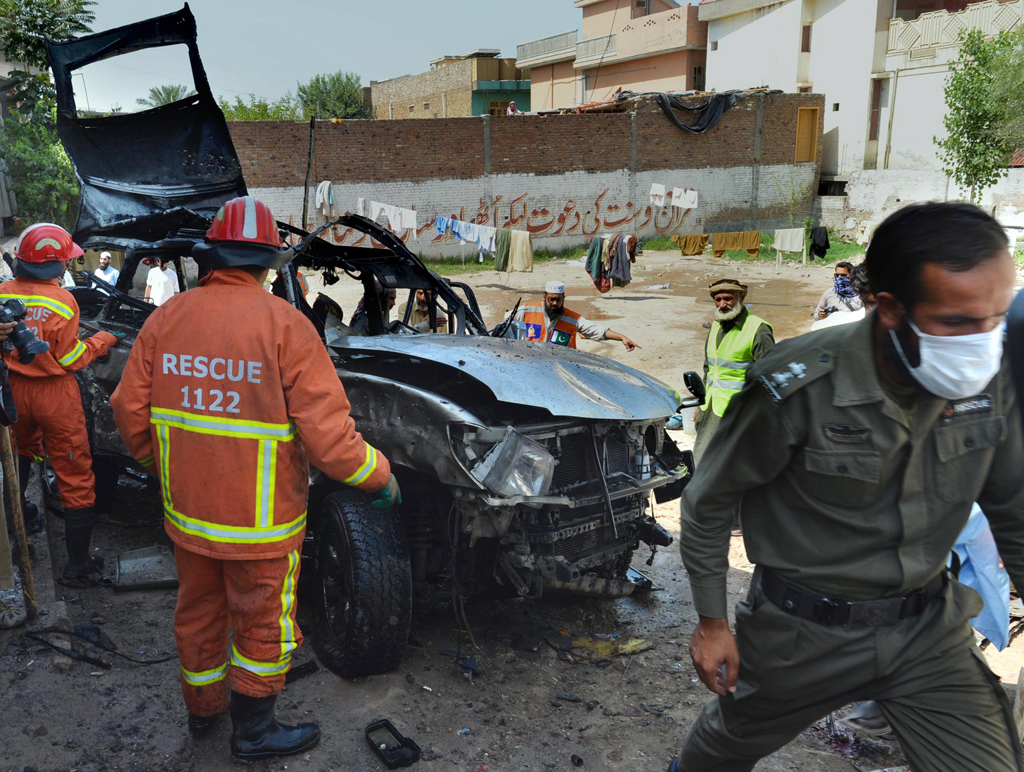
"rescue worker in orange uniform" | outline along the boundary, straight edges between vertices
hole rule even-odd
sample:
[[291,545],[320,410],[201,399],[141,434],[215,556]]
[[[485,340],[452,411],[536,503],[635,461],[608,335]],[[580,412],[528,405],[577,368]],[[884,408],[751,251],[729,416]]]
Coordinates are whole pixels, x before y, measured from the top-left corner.
[[524,322],[526,326],[526,340],[547,342],[575,349],[577,345],[577,335],[594,340],[616,340],[621,342],[629,352],[641,347],[624,335],[603,326],[593,324],[579,314],[565,308],[565,286],[563,282],[551,281],[546,284],[543,306],[521,306],[514,317],[514,321]]
[[[41,461],[45,453],[54,469],[63,507],[68,561],[62,575],[62,584],[74,587],[94,585],[103,566],[102,558],[88,555],[95,518],[95,478],[81,393],[74,372],[85,367],[117,344],[118,337],[108,332],[99,332],[84,341],[79,340],[79,308],[72,294],[58,283],[69,262],[84,254],[66,230],[56,224],[40,223],[28,227],[20,236],[15,247],[14,280],[0,284],[0,301],[18,299],[27,305],[26,325],[42,340],[49,344],[49,351],[36,355],[28,365],[19,361],[16,351],[11,358],[9,379],[19,420],[12,427],[18,446],[21,489],[23,498],[33,460]],[[27,520],[40,517],[35,507],[22,500]]]
[[229,710],[233,726],[231,753],[237,760],[303,753],[320,739],[316,724],[282,725],[274,718],[274,704],[302,635],[296,623],[296,590],[306,518],[309,461],[337,481],[376,495],[373,506],[383,510],[401,499],[387,459],[361,438],[350,415],[350,405],[327,352],[313,325],[294,306],[262,289],[269,270],[282,268],[289,259],[268,206],[248,196],[230,200],[219,210],[204,240],[193,249],[193,257],[208,273],[197,288],[176,296],[153,312],[140,331],[111,404],[118,427],[131,454],[160,478],[167,534],[174,540],[179,587],[174,623],[189,730],[198,737],[211,727],[214,717]]

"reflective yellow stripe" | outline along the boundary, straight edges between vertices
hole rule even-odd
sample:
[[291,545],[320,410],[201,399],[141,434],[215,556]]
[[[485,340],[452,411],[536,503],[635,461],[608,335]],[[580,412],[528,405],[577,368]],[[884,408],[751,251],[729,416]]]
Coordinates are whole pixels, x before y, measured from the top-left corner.
[[85,345],[80,340],[76,340],[76,343],[71,352],[58,360],[59,364],[64,367],[67,367],[71,365],[85,353],[86,349]]
[[43,458],[29,451],[20,450],[19,455],[27,456],[34,462],[41,462],[45,460]]
[[261,677],[271,677],[286,673],[290,667],[290,654],[283,656],[279,662],[260,662],[249,659],[241,655],[233,643],[231,653],[231,665],[239,667]]
[[297,549],[287,555],[289,564],[282,588],[281,599],[282,611],[280,619],[281,639],[281,660],[283,661],[290,657],[292,652],[296,647],[292,614],[295,607],[295,579],[299,564],[299,553]]
[[160,457],[160,476],[165,510],[173,510],[173,504],[171,493],[169,478],[169,431],[167,425],[157,426],[158,445],[158,449]]
[[144,466],[147,466],[153,463],[155,459],[154,455],[151,455],[137,462]]
[[295,424],[277,424],[220,417],[210,417],[182,411],[159,408],[151,408],[151,423],[159,425],[167,425],[187,431],[205,434],[245,439],[271,439],[279,441],[290,441],[295,437],[296,429]]
[[265,528],[232,526],[207,522],[186,516],[176,511],[165,503],[164,509],[166,520],[183,533],[189,535],[215,542],[237,544],[260,544],[284,541],[300,533],[305,526],[307,513],[303,512],[294,520],[289,523],[274,525]]
[[15,299],[23,301],[28,307],[41,307],[46,308],[69,320],[73,318],[74,312],[71,307],[54,299],[44,296],[36,296],[13,294],[0,294],[0,300]]
[[201,686],[211,684],[224,679],[227,672],[228,663],[226,662],[220,667],[205,671],[197,672],[189,671],[183,667],[180,667],[181,672],[184,679],[187,683],[193,686]]
[[267,527],[273,524],[274,500],[276,485],[277,441],[263,440],[260,444],[257,459],[257,474],[256,497],[257,527]]
[[377,450],[366,442],[366,458],[362,466],[352,475],[348,478],[342,481],[345,484],[354,486],[363,482],[371,476],[376,471],[378,464]]

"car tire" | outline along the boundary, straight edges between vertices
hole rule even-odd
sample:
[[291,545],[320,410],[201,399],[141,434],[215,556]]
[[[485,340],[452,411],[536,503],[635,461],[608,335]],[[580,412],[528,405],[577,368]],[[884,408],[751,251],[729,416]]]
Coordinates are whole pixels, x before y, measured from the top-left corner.
[[312,639],[314,651],[324,665],[342,677],[353,678],[386,673],[398,667],[403,657],[410,629],[412,609],[412,582],[410,560],[396,510],[380,511],[370,508],[367,496],[356,490],[343,490],[328,495],[323,502],[315,526],[314,590],[316,618]]

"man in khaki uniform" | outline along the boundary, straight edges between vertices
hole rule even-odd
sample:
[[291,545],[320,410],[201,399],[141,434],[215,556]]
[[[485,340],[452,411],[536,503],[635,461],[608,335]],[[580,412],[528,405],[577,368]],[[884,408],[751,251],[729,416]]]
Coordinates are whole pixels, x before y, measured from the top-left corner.
[[[999,772],[1022,769],[1009,702],[976,647],[969,622],[981,610],[980,596],[948,577],[945,567],[950,549],[976,500],[988,516],[1003,560],[1016,586],[1024,586],[1024,459],[1019,409],[1002,351],[1002,322],[1011,300],[1015,272],[1002,228],[981,210],[967,204],[921,204],[899,211],[878,228],[866,259],[877,306],[863,321],[785,341],[754,366],[710,445],[701,470],[683,494],[681,547],[699,620],[689,647],[698,676],[716,696],[704,709],[671,770],[698,772],[747,770],[828,713],[855,701],[877,699],[915,772]],[[737,606],[735,639],[728,626],[726,581],[731,520],[740,502],[747,555],[756,566],[748,597]]]

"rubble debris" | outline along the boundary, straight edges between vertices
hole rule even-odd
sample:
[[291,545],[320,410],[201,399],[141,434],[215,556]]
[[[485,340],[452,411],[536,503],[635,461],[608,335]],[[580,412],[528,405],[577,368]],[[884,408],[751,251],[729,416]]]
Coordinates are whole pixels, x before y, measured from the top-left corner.
[[178,586],[175,561],[173,553],[167,546],[160,545],[127,551],[118,555],[115,565],[114,589],[118,591],[165,588],[173,588]]
[[652,708],[645,703],[641,703],[641,707],[644,711],[653,715],[659,717],[663,715],[663,711]]
[[570,758],[572,764],[576,767],[580,767],[584,766],[584,759],[576,754],[572,754]]
[[631,567],[627,569],[627,579],[633,582],[636,586],[636,590],[645,592],[650,591],[654,588],[654,583],[649,577]]
[[389,720],[383,719],[373,722],[365,728],[365,735],[369,746],[390,770],[410,766],[420,760],[421,750],[417,744],[400,733]]
[[320,671],[318,663],[314,660],[310,660],[297,666],[292,667],[287,674],[285,684],[289,685],[301,679]]
[[664,284],[650,285],[645,285],[640,288],[646,290],[670,290],[670,283],[662,283]]
[[478,666],[474,656],[464,652],[458,652],[452,649],[444,649],[439,652],[442,656],[451,657],[454,663],[473,676],[480,676],[481,672]]

